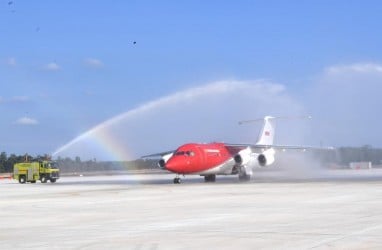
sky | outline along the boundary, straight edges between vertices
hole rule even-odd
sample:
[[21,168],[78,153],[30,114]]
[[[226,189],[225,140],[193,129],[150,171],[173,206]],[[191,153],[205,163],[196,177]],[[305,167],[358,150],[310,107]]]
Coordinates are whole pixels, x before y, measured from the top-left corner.
[[382,147],[381,127],[382,53],[380,46],[382,42],[382,3],[378,1],[175,1],[12,1],[0,1],[0,151],[19,154],[52,154],[104,159],[132,159],[141,155],[173,149],[183,143],[217,141],[255,143],[260,125],[238,126],[236,121],[272,115],[280,116],[311,115],[310,121],[285,121],[278,123],[276,142],[280,144],[306,143],[310,145]]

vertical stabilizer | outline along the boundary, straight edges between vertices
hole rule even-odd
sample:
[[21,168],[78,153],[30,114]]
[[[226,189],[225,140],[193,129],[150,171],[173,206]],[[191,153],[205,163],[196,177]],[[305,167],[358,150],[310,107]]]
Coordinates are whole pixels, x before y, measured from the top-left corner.
[[275,122],[276,119],[311,119],[311,116],[298,116],[278,117],[266,116],[262,119],[249,120],[241,121],[238,123],[240,124],[255,122],[262,121],[264,122],[256,143],[258,145],[273,145],[274,142],[275,130],[276,125]]
[[267,117],[264,117],[264,123],[257,140],[256,144],[261,145],[272,145],[274,141],[275,129],[275,121],[274,117],[269,116],[265,116]]

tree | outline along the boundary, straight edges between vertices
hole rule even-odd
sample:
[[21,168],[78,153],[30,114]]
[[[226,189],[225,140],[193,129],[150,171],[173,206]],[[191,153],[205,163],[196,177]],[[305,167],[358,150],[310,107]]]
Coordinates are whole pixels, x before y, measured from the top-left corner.
[[6,152],[1,152],[0,157],[0,173],[5,172],[5,165],[7,160],[7,156]]

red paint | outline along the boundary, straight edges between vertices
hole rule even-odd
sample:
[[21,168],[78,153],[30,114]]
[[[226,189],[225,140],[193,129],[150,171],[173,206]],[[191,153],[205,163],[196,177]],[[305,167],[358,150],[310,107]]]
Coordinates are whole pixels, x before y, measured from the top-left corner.
[[206,144],[191,143],[180,146],[173,155],[166,163],[166,169],[173,172],[181,174],[188,174],[195,173],[207,170],[213,168],[222,164],[233,157],[241,148],[238,147],[237,149],[230,147],[231,148],[226,147],[224,143],[212,143]]

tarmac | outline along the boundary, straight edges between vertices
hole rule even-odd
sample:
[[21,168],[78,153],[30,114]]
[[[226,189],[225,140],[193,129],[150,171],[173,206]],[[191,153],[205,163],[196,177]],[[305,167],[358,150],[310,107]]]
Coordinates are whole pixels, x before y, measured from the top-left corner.
[[236,176],[222,177],[218,176],[215,183],[204,183],[203,178],[198,176],[186,176],[181,184],[172,184],[173,174],[132,174],[112,176],[87,176],[63,177],[55,183],[20,184],[14,180],[0,179],[0,249],[132,249],[136,250],[177,249],[382,249],[382,170],[372,169],[370,170],[332,170],[300,175],[283,171],[258,171],[250,182],[240,183]]

